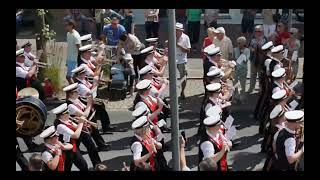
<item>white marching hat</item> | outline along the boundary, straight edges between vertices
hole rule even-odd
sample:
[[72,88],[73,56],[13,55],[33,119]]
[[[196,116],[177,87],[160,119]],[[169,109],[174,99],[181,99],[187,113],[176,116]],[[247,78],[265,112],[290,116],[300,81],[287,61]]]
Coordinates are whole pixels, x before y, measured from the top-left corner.
[[288,122],[300,122],[304,121],[303,116],[304,118],[304,111],[300,110],[294,110],[286,112],[285,113],[285,117]]
[[219,92],[221,89],[221,84],[219,83],[211,83],[213,84],[206,85],[206,89],[210,92]]
[[45,139],[48,138],[53,137],[58,135],[56,131],[55,126],[51,126],[49,127],[43,131],[40,135],[40,137]]
[[78,83],[74,83],[72,84],[67,86],[63,88],[63,91],[66,92],[73,91],[77,91]]
[[138,90],[142,90],[151,88],[151,81],[149,80],[143,80],[139,82],[138,82],[136,86],[136,87]]
[[91,51],[92,49],[92,44],[86,44],[88,45],[81,46],[79,49],[80,52]]
[[272,99],[274,100],[278,100],[285,99],[287,97],[286,94],[286,90],[280,90],[276,91],[276,92],[272,94]]
[[182,30],[183,32],[184,29],[183,24],[178,22],[177,21],[175,28],[176,26],[176,30]]
[[142,75],[150,74],[153,73],[153,70],[151,66],[150,65],[146,65],[146,66],[139,70],[139,74]]
[[142,50],[141,51],[140,53],[142,54],[149,53],[153,52],[154,46],[150,46]]
[[216,68],[212,70],[207,73],[207,76],[210,77],[221,77],[221,70],[218,68]]
[[62,114],[64,114],[68,113],[68,107],[67,103],[64,103],[62,104],[54,109],[53,108],[52,113],[57,115]]
[[284,50],[284,46],[283,45],[279,45],[277,46],[272,48],[271,51],[273,53],[279,53],[283,51]]
[[220,117],[220,115],[213,115],[215,116],[210,116],[206,118],[205,118],[203,122],[205,126],[210,127],[216,126],[217,125],[221,123],[222,123]]
[[82,41],[92,41],[92,35],[90,34],[86,34],[88,35],[81,36],[80,39]]
[[85,64],[81,64],[80,66],[76,68],[71,71],[72,73],[79,74],[85,72],[86,70],[85,66],[87,66]]
[[282,106],[280,105],[276,105],[271,112],[269,117],[271,118],[269,119],[274,119],[279,117],[283,115],[285,111],[284,110]]
[[264,64],[267,68],[270,64],[272,60],[270,59],[266,59],[264,63]]
[[148,116],[142,116],[140,117],[133,122],[131,127],[133,128],[131,129],[140,129],[140,128],[148,126],[149,124],[147,117]]
[[150,43],[153,42],[157,42],[158,40],[157,36],[156,38],[151,38],[145,39],[145,41]]
[[210,45],[205,48],[204,47],[204,51],[203,49],[204,53],[208,53],[208,49],[209,50],[213,51],[211,50],[216,47],[214,46],[216,45],[212,44]]
[[18,50],[16,52],[16,57],[24,55],[24,49],[23,48]]
[[285,70],[284,68],[279,68],[275,70],[274,70],[271,75],[272,75],[273,78],[280,78],[285,76],[286,75]]
[[260,48],[265,51],[266,50],[268,50],[273,47],[273,43],[274,42],[270,41],[266,43]]
[[132,56],[130,55],[132,54],[126,53],[123,57],[123,59],[129,61],[129,60],[133,60]]
[[207,46],[209,47],[206,51],[206,52],[208,56],[221,55],[220,47],[216,47],[210,46],[212,47]]
[[148,109],[147,105],[144,104],[142,105],[137,108],[132,112],[132,116],[136,117],[140,117],[142,115],[147,115],[149,113],[149,109]]
[[215,69],[217,69],[219,68],[215,66],[211,66],[209,69],[209,71],[211,71]]
[[222,110],[220,106],[216,105],[215,106],[211,106],[206,112],[206,116],[212,116],[219,115],[220,116],[222,112]]

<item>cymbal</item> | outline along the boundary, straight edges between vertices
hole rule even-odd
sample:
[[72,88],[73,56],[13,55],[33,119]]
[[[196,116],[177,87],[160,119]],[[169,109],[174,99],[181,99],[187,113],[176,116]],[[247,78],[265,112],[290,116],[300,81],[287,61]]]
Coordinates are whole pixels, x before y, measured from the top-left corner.
[[22,89],[18,92],[18,97],[20,97],[33,96],[35,98],[39,99],[39,94],[38,92],[35,88],[29,87]]

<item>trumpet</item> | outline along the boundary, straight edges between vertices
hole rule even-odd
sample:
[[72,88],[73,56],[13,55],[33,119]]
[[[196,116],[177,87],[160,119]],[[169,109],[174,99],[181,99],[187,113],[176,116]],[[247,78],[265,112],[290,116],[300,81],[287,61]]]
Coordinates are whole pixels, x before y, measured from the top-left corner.
[[[290,91],[290,92],[294,92],[294,91],[285,81],[284,84]],[[295,93],[291,95],[295,97],[298,98],[298,97]]]
[[[88,120],[83,117],[79,117],[83,120],[84,120],[84,122],[90,125],[96,129],[98,129],[98,124],[94,122]],[[79,120],[76,118],[70,117],[71,120],[77,122],[78,124]]]
[[35,60],[34,64],[38,65],[36,66],[42,68],[46,68],[50,66],[51,66],[51,64],[40,62],[36,62]]

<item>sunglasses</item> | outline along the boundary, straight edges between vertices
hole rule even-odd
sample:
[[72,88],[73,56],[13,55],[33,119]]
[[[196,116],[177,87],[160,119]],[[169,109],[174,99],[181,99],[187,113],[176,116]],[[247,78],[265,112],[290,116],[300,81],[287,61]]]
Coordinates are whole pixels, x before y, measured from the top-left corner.
[[263,31],[254,31],[257,33],[261,33]]

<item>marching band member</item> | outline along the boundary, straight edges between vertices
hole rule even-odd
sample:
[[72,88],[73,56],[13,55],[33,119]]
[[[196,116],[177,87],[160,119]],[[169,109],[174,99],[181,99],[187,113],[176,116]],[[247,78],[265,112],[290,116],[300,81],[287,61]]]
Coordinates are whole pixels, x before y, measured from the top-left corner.
[[274,47],[271,49],[271,60],[272,60],[267,68],[270,71],[268,72],[272,72],[277,69],[282,67],[283,65],[282,66],[282,61],[284,58],[283,54],[284,50],[284,49],[283,45],[279,45]]
[[154,56],[154,47],[152,46],[146,48],[141,51],[141,55],[145,55],[146,57],[144,61],[144,65],[141,67],[138,68],[141,69],[145,66],[148,65],[152,67],[155,75],[158,76],[162,77],[164,74],[164,72],[166,67],[165,63],[164,65],[160,65],[158,62],[158,61]]
[[[78,84],[78,92],[80,97],[80,101],[81,99],[83,100],[82,103],[86,104],[85,101],[87,99],[92,95],[92,90],[98,85],[96,84],[92,84],[86,80],[86,76],[85,72],[86,70],[84,66],[79,66],[72,71],[74,74],[75,78],[75,82],[79,83]],[[102,125],[102,130],[105,134],[108,131],[113,130],[116,128],[110,124],[110,119],[108,114],[106,110],[105,111],[105,107],[104,103],[99,104],[95,103],[94,102],[93,107],[96,111],[96,113],[100,118]],[[96,122],[96,118],[94,119],[95,121],[93,122]]]
[[289,111],[284,114],[285,117],[287,121],[284,128],[276,133],[274,137],[273,146],[273,151],[275,152],[274,156],[274,160],[271,166],[270,170],[273,171],[294,171],[294,166],[296,161],[303,155],[304,151],[304,146],[301,148],[297,150],[296,148],[297,144],[296,145],[295,135],[296,131],[300,128],[301,124],[304,120],[304,112],[300,110],[292,110],[294,111]]
[[61,105],[52,110],[52,114],[56,114],[56,118],[54,124],[56,128],[59,135],[59,141],[63,142],[64,143],[68,143],[70,142],[73,146],[72,150],[66,151],[65,153],[66,157],[65,166],[65,171],[71,171],[72,164],[73,164],[81,171],[86,171],[88,170],[88,166],[80,151],[79,147],[80,141],[79,142],[80,135],[82,131],[83,125],[83,120],[82,118],[78,118],[79,122],[78,124],[73,123],[69,118],[68,108],[67,103],[65,103]]
[[220,171],[227,171],[228,167],[227,162],[227,153],[230,149],[232,147],[232,143],[223,136],[221,130],[221,126],[220,126],[222,122],[219,115],[214,115],[216,116],[210,116],[205,119],[203,123],[206,127],[206,133],[203,134],[200,140],[199,147],[199,163],[203,160],[207,158],[212,158],[216,163],[217,161],[217,170]]
[[[97,129],[93,128],[92,128],[88,125],[86,123],[84,129],[87,130],[82,132],[80,138],[82,143],[85,145],[88,150],[88,153],[93,165],[95,166],[97,164],[101,162],[101,160],[99,156],[98,151],[105,151],[109,150],[109,145],[106,144],[104,140],[99,133]],[[63,91],[66,92],[66,102],[68,105],[68,110],[70,114],[71,117],[80,117],[84,116],[86,118],[90,116],[92,112],[90,112],[93,103],[91,98],[88,99],[87,105],[85,105],[77,98],[79,98],[78,89],[78,83],[74,83],[63,88]],[[98,147],[99,148],[97,148],[92,140],[93,139]],[[89,132],[88,128],[91,128],[91,133]]]
[[148,108],[145,104],[141,104],[140,106],[136,107],[136,109],[132,112],[132,116],[136,118],[134,119],[137,119],[143,116],[146,116],[150,124],[150,126],[149,137],[154,138],[156,141],[161,143],[162,145],[162,149],[159,149],[157,152],[157,156],[160,170],[170,170],[169,166],[168,168],[166,157],[165,159],[163,152],[164,153],[168,147],[164,144],[164,136],[161,131],[160,129],[162,126],[166,126],[165,124],[163,125],[157,124],[153,124],[152,120],[162,111],[155,112],[151,114],[149,109]]
[[[155,112],[157,109],[161,108],[161,112],[163,112],[163,108],[164,102],[159,98],[155,98],[150,95],[151,83],[151,81],[149,80],[141,80],[136,86],[136,87],[138,90],[138,92],[134,101],[134,106],[136,106],[138,104],[143,104],[147,105],[151,113]],[[165,113],[161,113],[157,118],[153,119],[153,123],[156,124],[158,123],[158,118],[166,120],[167,116],[167,114]],[[170,132],[170,129],[165,127],[163,127],[162,130],[162,132],[166,133]]]
[[273,82],[271,86],[272,88],[272,93],[273,93],[279,90],[283,89],[287,91],[288,96],[290,96],[294,95],[294,91],[289,89],[285,84],[285,77],[286,75],[285,70],[284,68],[280,68],[272,72]]
[[205,61],[204,59],[203,66],[203,70],[204,74],[203,79],[204,77],[204,82],[205,86],[208,85],[209,82],[207,74],[208,73],[210,68],[213,66],[218,68],[218,63],[221,59],[221,54],[220,47],[215,47],[215,45],[213,44],[211,45],[210,45],[204,49],[204,52],[207,57]]
[[132,124],[132,128],[134,131],[134,135],[132,139],[130,148],[133,154],[133,162],[130,167],[131,171],[137,169],[135,168],[139,167],[141,163],[146,163],[150,165],[151,169],[151,171],[159,171],[160,169],[160,165],[158,161],[157,154],[158,149],[162,149],[162,144],[156,141],[156,140],[149,136],[149,123],[147,117],[148,116],[142,116],[134,121]]
[[36,89],[39,93],[39,98],[40,100],[44,100],[45,96],[44,95],[44,91],[43,87],[40,82],[36,77],[37,72],[37,68],[36,64],[33,64],[30,68],[25,66],[25,60],[24,49],[19,49],[21,50],[16,51],[16,84],[18,91],[24,88],[28,87],[32,87]]
[[97,76],[99,75],[101,70],[100,66],[96,66],[91,62],[94,60],[91,55],[92,48],[92,44],[88,44],[88,45],[83,46],[79,48],[79,52],[81,53],[80,60],[80,65],[85,64],[86,66],[86,74],[88,77],[92,77]]
[[24,49],[25,63],[24,61],[25,66],[30,67],[35,63],[33,62],[37,62],[39,60],[36,60],[36,56],[31,53],[31,45],[32,45],[28,40],[28,42],[22,45],[22,46],[20,47]]
[[165,89],[166,89],[167,85],[166,83],[162,82],[158,82],[154,77],[154,73],[152,67],[148,65],[147,65],[140,70],[139,71],[140,78],[143,80],[144,79],[150,80],[151,82],[151,91],[150,91],[152,96],[156,98],[159,97],[163,99],[163,97],[160,97]]
[[257,103],[255,107],[254,113],[254,117],[257,121],[260,117],[262,107],[263,108],[262,106],[265,102],[267,99],[265,98],[266,96],[267,87],[269,87],[269,78],[271,75],[269,72],[269,65],[271,61],[271,50],[273,47],[273,42],[271,41],[269,41],[261,47],[261,49],[265,55],[265,60],[259,74],[259,82],[260,86],[259,97]]
[[272,162],[271,160],[273,155],[272,145],[273,143],[273,138],[276,133],[277,132],[283,128],[284,128],[285,119],[284,114],[286,112],[285,108],[283,108],[280,104],[276,106],[275,106],[271,112],[269,116],[270,120],[271,120],[270,125],[268,129],[268,134],[266,138],[266,142],[265,145],[267,154],[267,158],[264,165],[263,169],[264,171],[268,171],[270,170],[270,166]]
[[74,146],[68,143],[61,143],[58,139],[58,135],[56,130],[54,126],[51,126],[46,129],[40,134],[40,137],[44,139],[46,149],[42,154],[42,159],[44,162],[43,167],[43,171],[64,171],[65,169],[65,155],[64,151],[67,151],[72,149],[73,147]]

